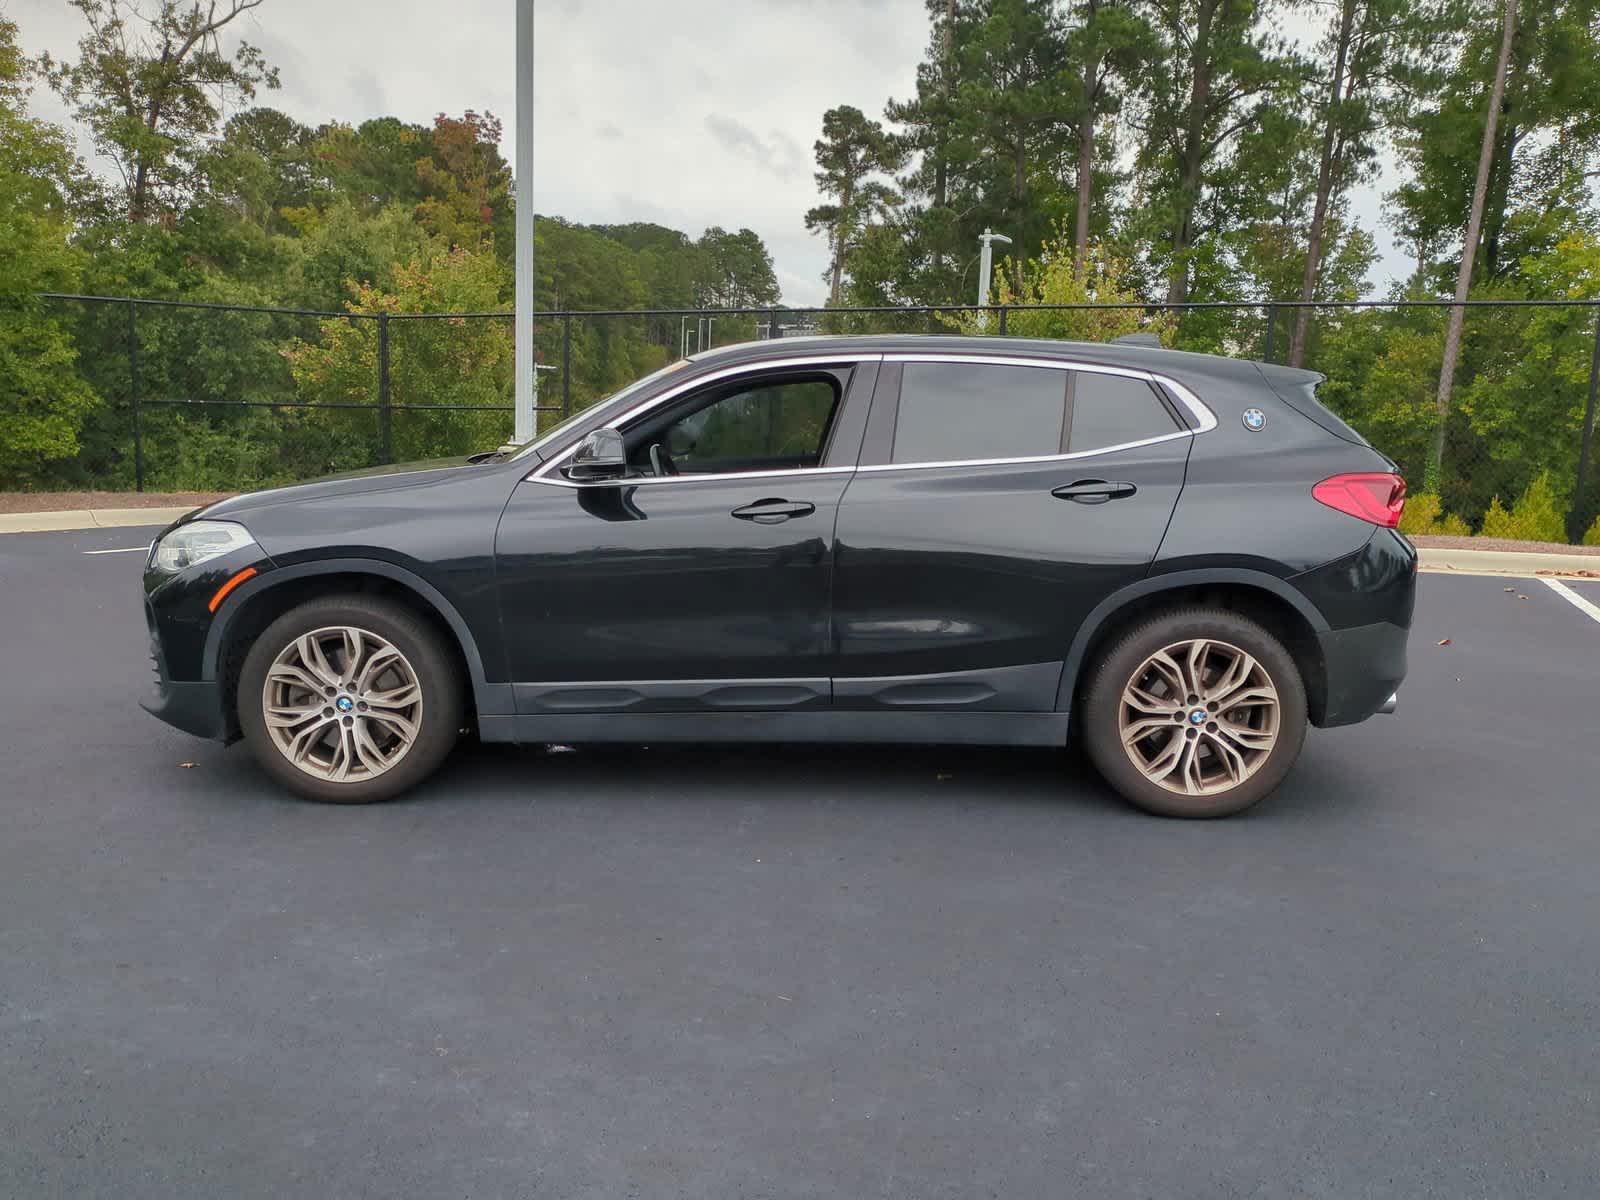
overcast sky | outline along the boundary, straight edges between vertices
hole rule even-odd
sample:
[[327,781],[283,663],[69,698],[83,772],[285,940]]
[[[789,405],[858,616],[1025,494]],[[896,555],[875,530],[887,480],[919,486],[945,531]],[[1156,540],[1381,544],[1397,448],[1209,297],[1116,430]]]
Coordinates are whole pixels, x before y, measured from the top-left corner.
[[[880,117],[886,99],[910,96],[928,32],[922,0],[536,0],[534,199],[538,211],[582,222],[653,221],[697,236],[708,225],[753,228],[767,243],[787,302],[813,305],[825,300],[826,245],[804,229],[803,213],[817,202],[811,151],[825,109],[847,103]],[[430,0],[268,0],[233,25],[281,71],[282,89],[258,98],[310,125],[336,118],[354,124],[382,114],[428,124],[438,112],[492,111],[505,122],[504,154],[512,158],[515,81],[513,0]],[[0,10],[18,23],[25,52],[73,53],[83,19],[65,0],[0,0]],[[1373,273],[1375,291],[1407,267],[1378,218],[1378,196],[1369,190],[1356,203],[1357,216],[1388,253]],[[42,90],[33,97],[37,115],[66,122],[56,97]]]

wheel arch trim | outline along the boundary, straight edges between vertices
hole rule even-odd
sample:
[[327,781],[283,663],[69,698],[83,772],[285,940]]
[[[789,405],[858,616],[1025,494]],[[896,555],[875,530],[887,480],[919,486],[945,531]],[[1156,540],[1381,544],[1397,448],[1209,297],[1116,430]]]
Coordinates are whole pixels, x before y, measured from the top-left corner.
[[252,599],[280,585],[324,575],[365,575],[383,578],[404,587],[437,612],[450,629],[466,662],[474,700],[479,713],[512,712],[510,684],[493,684],[486,679],[481,653],[468,625],[453,604],[431,584],[403,566],[376,559],[343,557],[317,560],[281,567],[261,574],[234,590],[227,598],[209,627],[202,655],[201,678],[210,683],[218,680],[222,648],[232,623]]
[[1286,581],[1263,571],[1241,568],[1204,568],[1163,573],[1126,586],[1101,601],[1083,621],[1073,639],[1066,658],[1056,698],[1056,711],[1070,710],[1087,649],[1101,628],[1129,603],[1172,591],[1203,585],[1236,585],[1256,588],[1284,601],[1306,620],[1315,633],[1324,633],[1330,628],[1328,622],[1307,598]]

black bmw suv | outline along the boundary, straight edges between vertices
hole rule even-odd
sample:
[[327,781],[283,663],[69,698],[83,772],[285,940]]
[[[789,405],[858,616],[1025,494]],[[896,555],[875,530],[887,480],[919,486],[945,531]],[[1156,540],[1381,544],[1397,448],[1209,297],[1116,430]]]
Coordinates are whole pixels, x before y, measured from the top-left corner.
[[1199,818],[1237,813],[1275,789],[1296,761],[1308,725],[1341,726],[1393,709],[1415,594],[1416,552],[1396,531],[1405,488],[1392,463],[1315,400],[1312,372],[1144,345],[919,337],[820,337],[741,344],[671,364],[514,451],[398,466],[235,497],[183,517],[151,547],[144,601],[160,680],[149,711],[197,736],[246,741],[269,773],[312,799],[357,803],[393,797],[433,773],[466,730],[484,740],[534,743],[779,741],[1064,745],[1071,733],[1116,791],[1149,812]]

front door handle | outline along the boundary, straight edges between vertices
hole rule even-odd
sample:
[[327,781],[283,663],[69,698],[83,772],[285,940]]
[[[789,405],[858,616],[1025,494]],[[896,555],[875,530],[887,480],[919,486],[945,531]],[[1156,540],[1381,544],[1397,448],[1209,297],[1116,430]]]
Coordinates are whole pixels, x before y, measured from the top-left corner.
[[1078,481],[1052,489],[1052,496],[1085,504],[1101,504],[1110,500],[1134,495],[1138,489],[1131,483],[1090,479]]
[[806,516],[815,512],[815,505],[809,502],[773,498],[760,500],[731,511],[731,515],[736,518],[755,522],[759,524],[776,524],[793,518]]

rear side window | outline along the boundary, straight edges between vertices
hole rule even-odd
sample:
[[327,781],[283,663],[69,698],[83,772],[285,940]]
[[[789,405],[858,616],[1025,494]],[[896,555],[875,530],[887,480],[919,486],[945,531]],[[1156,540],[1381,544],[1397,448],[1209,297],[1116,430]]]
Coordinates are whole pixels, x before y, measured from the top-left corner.
[[1051,455],[1061,453],[1064,433],[1068,370],[982,364],[908,363],[904,365],[891,454],[893,463],[938,462]]
[[1074,373],[1071,426],[1067,447],[1070,452],[1089,451],[1148,439],[1172,433],[1178,429],[1167,409],[1152,387],[1144,380],[1122,376],[1080,371]]

